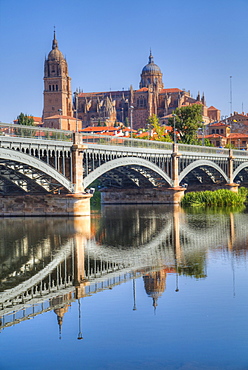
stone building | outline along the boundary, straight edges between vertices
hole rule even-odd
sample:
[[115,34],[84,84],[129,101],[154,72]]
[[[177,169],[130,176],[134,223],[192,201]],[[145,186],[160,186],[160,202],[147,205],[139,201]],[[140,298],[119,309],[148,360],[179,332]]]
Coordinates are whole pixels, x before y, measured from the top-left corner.
[[[131,126],[135,129],[146,126],[147,120],[152,114],[156,114],[159,118],[161,123],[166,125],[169,117],[176,108],[199,103],[202,107],[203,118],[206,124],[220,119],[220,111],[212,106],[209,109],[206,105],[205,97],[199,93],[195,100],[189,92],[176,88],[164,88],[163,75],[158,65],[154,63],[154,58],[151,52],[150,53],[148,62],[141,71],[139,89],[135,90],[131,87],[127,90],[120,91],[96,92],[87,93],[78,91],[74,96],[74,102],[72,102],[72,96],[70,84],[71,80],[68,74],[68,67],[66,59],[58,48],[58,44],[54,31],[54,36],[52,44],[52,49],[45,60],[44,77],[44,103],[43,118],[44,126],[71,130],[80,129],[82,120],[82,127],[106,125],[111,126],[120,121],[127,126]],[[78,119],[75,121],[75,115]]]
[[129,90],[123,91],[100,92],[86,93],[82,92],[78,94],[78,116],[82,121],[84,127],[90,125],[96,125],[106,121],[111,125],[116,121],[124,123],[133,123],[133,128],[136,129],[146,126],[147,119],[154,113],[159,117],[161,123],[167,124],[168,118],[177,107],[195,104],[202,104],[203,119],[207,123],[220,119],[220,111],[213,107],[207,108],[204,95],[200,96],[200,92],[195,100],[192,96],[189,91],[185,91],[177,88],[164,88],[163,75],[159,67],[154,63],[154,59],[150,51],[148,63],[142,70],[139,89],[134,90],[131,85]]
[[244,134],[248,134],[248,114],[240,113],[234,111],[234,112],[230,117],[226,118],[226,121],[227,123],[230,127],[231,132],[241,133]]
[[[208,125],[204,133],[204,137],[202,137],[202,133],[197,137],[204,139],[202,138],[208,139],[211,144],[217,147],[224,147],[230,144],[234,148],[239,149],[243,149],[247,150],[248,146],[248,123],[245,118],[248,118],[248,116],[242,115],[234,112],[234,115],[227,119],[226,122],[230,121],[229,124],[222,122],[216,122],[213,124]],[[241,117],[239,121],[237,121],[239,115]],[[243,119],[243,121],[240,120]]]

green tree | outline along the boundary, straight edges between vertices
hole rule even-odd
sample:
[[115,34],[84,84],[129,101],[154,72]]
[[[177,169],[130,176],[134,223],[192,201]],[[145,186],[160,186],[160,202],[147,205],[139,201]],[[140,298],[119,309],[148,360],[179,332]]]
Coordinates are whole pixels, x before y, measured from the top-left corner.
[[[202,125],[202,106],[197,104],[192,105],[179,108],[176,108],[173,113],[177,116],[169,118],[168,124],[172,127],[174,127],[174,117],[175,119],[175,126],[177,134],[178,141],[182,143],[189,144],[199,144],[197,137],[197,131]],[[174,134],[172,131],[170,134],[172,139]]]
[[20,125],[34,126],[34,120],[33,116],[29,116],[21,112],[19,116],[17,118],[18,122],[16,122]]
[[[213,143],[212,145],[209,139],[205,138],[204,141],[204,146],[214,147]],[[202,145],[203,144],[202,140],[199,140],[199,145]]]
[[147,119],[147,121],[148,127],[153,129],[156,134],[154,140],[161,141],[167,141],[171,142],[172,141],[170,137],[170,136],[165,134],[165,130],[163,126],[159,123],[159,121],[158,117],[154,114],[152,116]]

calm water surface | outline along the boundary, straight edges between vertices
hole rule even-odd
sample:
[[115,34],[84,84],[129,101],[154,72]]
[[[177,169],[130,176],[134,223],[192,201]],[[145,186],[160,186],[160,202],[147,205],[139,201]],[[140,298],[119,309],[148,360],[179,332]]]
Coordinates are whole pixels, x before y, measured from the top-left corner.
[[53,218],[0,219],[1,236],[0,245],[0,369],[178,369],[182,370],[197,369],[248,369],[248,212],[234,213],[187,213],[177,208],[172,209],[165,206],[104,206],[101,211],[95,211],[91,217],[73,219]]

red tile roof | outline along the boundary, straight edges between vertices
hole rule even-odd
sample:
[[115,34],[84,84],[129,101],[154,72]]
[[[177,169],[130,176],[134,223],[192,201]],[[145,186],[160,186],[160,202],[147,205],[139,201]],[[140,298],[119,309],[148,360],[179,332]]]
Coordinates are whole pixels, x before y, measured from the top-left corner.
[[83,92],[78,94],[78,97],[81,97],[93,95],[110,94],[108,95],[115,94],[120,94],[130,92],[126,90],[125,91],[119,90],[121,91],[111,91],[95,92],[91,92],[83,93]]
[[225,138],[225,136],[218,134],[209,134],[211,135],[206,135],[203,137],[208,138]]
[[233,115],[229,117],[228,116],[228,120],[235,119],[235,117],[244,117],[248,119],[248,114],[246,115],[238,113]]
[[248,138],[248,135],[247,134],[239,133],[230,133],[228,136],[228,138]]
[[[75,117],[67,116],[59,115],[56,115],[52,116],[44,118],[44,120],[51,119],[59,119],[57,118],[63,119],[67,119],[76,120],[76,119]],[[79,118],[78,121],[80,121]]]
[[120,131],[121,129],[120,127],[106,126],[100,126],[92,127],[94,126],[90,126],[85,128],[79,131],[82,132],[107,132],[116,131]]
[[137,92],[141,92],[148,91],[148,88],[144,87],[138,90],[135,91]]
[[177,88],[166,88],[168,89],[164,89],[160,90],[160,93],[171,93],[184,91]]
[[221,126],[230,127],[222,122],[217,122],[215,123],[214,123],[208,126],[210,127],[214,127],[219,126],[217,127]]
[[211,106],[207,109],[210,110],[219,110],[213,106]]

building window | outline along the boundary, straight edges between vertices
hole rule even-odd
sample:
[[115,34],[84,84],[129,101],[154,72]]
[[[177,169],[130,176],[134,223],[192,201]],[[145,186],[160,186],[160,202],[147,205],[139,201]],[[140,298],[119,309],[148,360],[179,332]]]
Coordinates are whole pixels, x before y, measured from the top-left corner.
[[51,91],[51,85],[49,85],[49,91]]
[[58,85],[56,85],[56,91],[58,91]]
[[216,129],[216,134],[219,134],[219,129]]
[[146,106],[146,99],[142,96],[138,98],[137,101],[137,107],[140,108],[145,108]]
[[218,146],[220,146],[220,141],[216,141],[216,146],[220,147]]
[[223,134],[223,129],[220,130],[221,134]]
[[212,129],[212,134],[216,133],[215,132],[215,129]]

